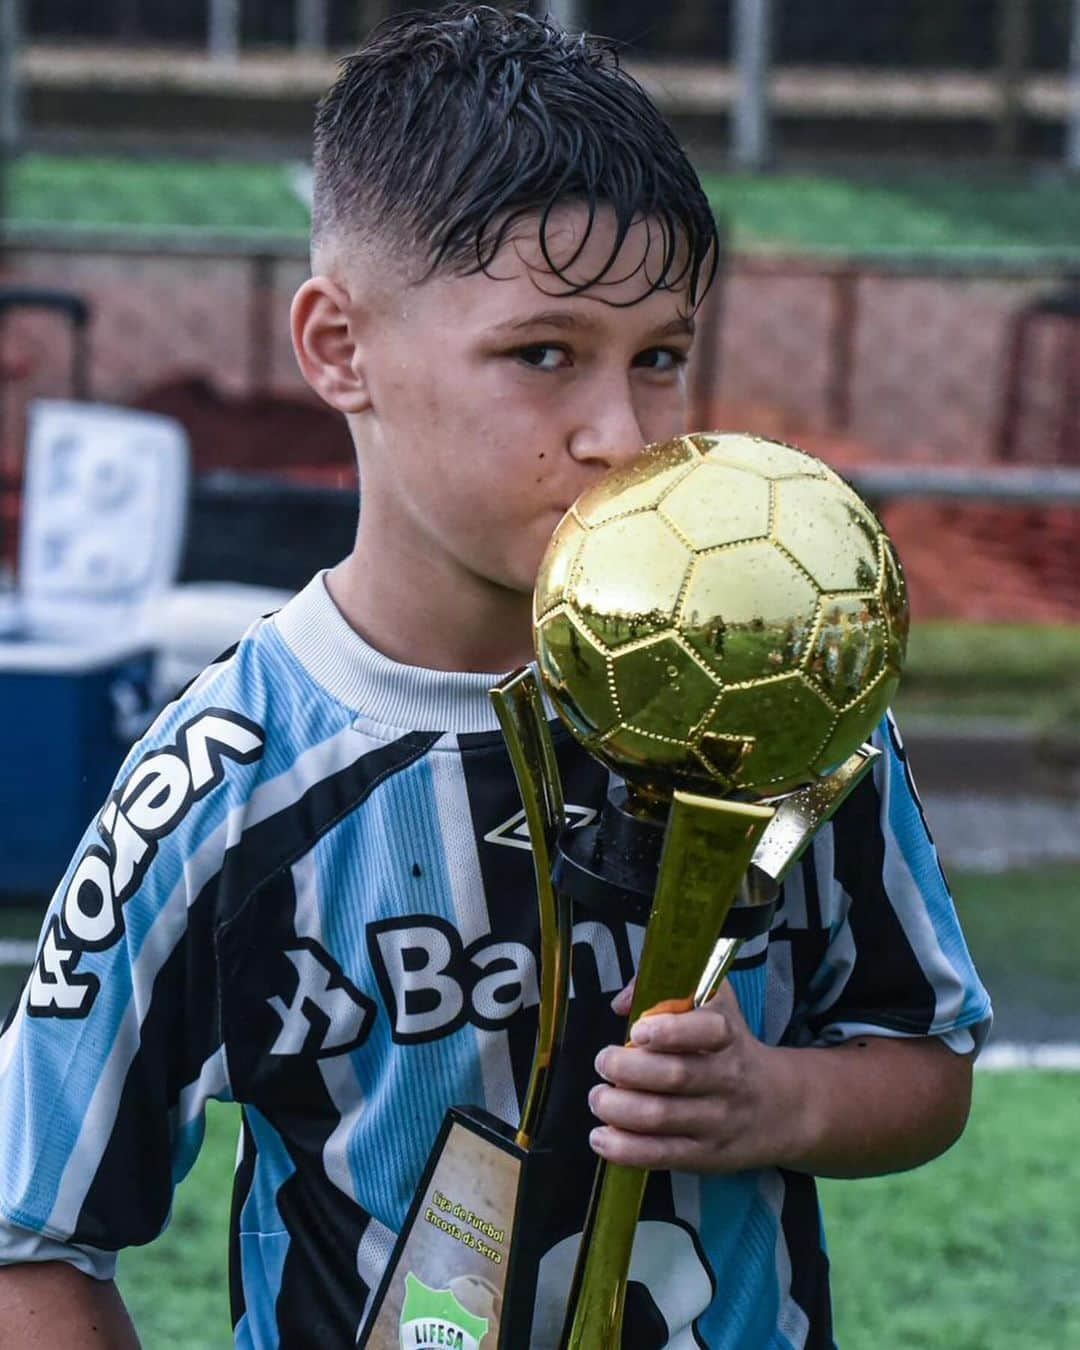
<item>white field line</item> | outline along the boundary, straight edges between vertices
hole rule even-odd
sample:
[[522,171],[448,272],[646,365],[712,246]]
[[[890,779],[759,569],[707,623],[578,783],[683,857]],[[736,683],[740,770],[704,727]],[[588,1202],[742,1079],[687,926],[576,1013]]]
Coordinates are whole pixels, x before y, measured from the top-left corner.
[[0,939],[0,967],[26,966],[32,963],[36,954],[36,942],[31,940],[5,939]]
[[1011,1042],[1000,1042],[989,1045],[982,1053],[976,1063],[976,1070],[990,1072],[1023,1069],[1074,1072],[1080,1072],[1080,1043],[1052,1042],[1030,1044]]

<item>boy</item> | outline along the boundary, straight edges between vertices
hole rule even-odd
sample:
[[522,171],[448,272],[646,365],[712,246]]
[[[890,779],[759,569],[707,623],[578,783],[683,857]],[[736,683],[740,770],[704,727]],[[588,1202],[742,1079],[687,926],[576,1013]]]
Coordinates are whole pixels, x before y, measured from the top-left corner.
[[[116,1249],[152,1239],[167,1221],[172,1188],[196,1156],[208,1097],[243,1103],[229,1261],[238,1346],[353,1345],[447,1105],[465,1101],[515,1121],[535,1038],[536,922],[530,859],[514,829],[520,804],[486,692],[502,673],[530,659],[530,592],[544,544],[561,513],[599,474],[685,428],[684,364],[717,249],[712,217],[692,169],[654,110],[603,45],[520,15],[468,7],[413,17],[379,35],[348,63],[317,114],[312,275],[293,300],[293,342],[307,382],[349,420],[364,493],[354,552],[207,670],[133,751],[54,899],[34,970],[0,1045],[1,1346],[136,1343],[111,1280]],[[568,1151],[565,1188],[553,1201],[533,1345],[552,1345],[595,1156],[652,1167],[627,1306],[628,1346],[830,1346],[829,1286],[812,1175],[864,1175],[916,1165],[948,1147],[967,1118],[971,1056],[988,1029],[989,1004],[969,962],[893,728],[884,725],[877,778],[854,795],[788,886],[772,932],[746,949],[725,992],[709,1008],[632,1029],[639,1050],[622,1050],[627,986],[641,932],[589,921],[575,930],[574,999],[551,1111]],[[556,732],[568,803],[595,811],[608,775]]]

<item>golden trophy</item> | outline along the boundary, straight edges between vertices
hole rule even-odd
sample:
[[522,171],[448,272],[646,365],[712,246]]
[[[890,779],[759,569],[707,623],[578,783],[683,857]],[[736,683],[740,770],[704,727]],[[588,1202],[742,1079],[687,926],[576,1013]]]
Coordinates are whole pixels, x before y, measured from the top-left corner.
[[[525,807],[538,892],[541,981],[537,1045],[520,1121],[516,1129],[473,1109],[451,1111],[384,1279],[369,1345],[397,1350],[409,1278],[434,1298],[450,1295],[463,1241],[443,1234],[438,1222],[448,1166],[470,1198],[453,1201],[466,1221],[487,1206],[483,1220],[504,1242],[481,1276],[489,1290],[463,1344],[510,1350],[531,1345],[545,1190],[558,1171],[549,1152],[535,1146],[559,1052],[567,1004],[571,918],[580,909],[646,925],[630,1017],[698,1006],[715,995],[745,940],[768,930],[784,878],[821,827],[871,767],[877,752],[863,743],[885,712],[898,683],[907,635],[907,596],[897,557],[878,520],[850,486],[821,462],[791,447],[743,435],[694,434],[655,446],[587,491],[561,521],[543,559],[533,600],[537,668],[517,672],[492,692]],[[636,1226],[648,1173],[600,1162],[560,1337],[563,1350],[612,1350],[622,1344],[622,1317]],[[564,829],[563,800],[540,684],[583,748],[613,770],[619,779],[595,824]]]

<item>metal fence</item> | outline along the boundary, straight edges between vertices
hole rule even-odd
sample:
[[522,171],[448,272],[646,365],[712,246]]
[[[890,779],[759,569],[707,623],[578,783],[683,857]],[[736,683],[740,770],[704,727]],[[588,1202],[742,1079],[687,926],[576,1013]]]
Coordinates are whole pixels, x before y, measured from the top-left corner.
[[[630,62],[661,68],[659,82],[677,90],[667,104],[701,116],[731,115],[735,159],[754,166],[809,142],[819,149],[838,136],[865,153],[890,143],[879,124],[920,129],[933,121],[935,136],[916,143],[925,152],[952,140],[956,147],[1011,159],[1022,153],[1058,157],[1080,169],[1080,0],[828,0],[807,4],[781,0],[677,0],[661,8],[642,0],[532,0],[528,7],[617,38]],[[54,54],[59,43],[78,52],[87,41],[131,52],[140,49],[205,50],[226,75],[257,55],[292,47],[309,55],[354,48],[379,20],[415,6],[414,0],[277,0],[243,4],[236,0],[209,0],[194,6],[175,0],[107,0],[90,7],[70,0],[39,0],[26,8],[24,40]],[[5,78],[0,120],[18,121],[20,105],[63,98],[109,77],[44,60],[23,76],[16,64]],[[0,15],[18,13],[20,0],[0,0]],[[170,91],[184,88],[184,70],[170,73]],[[208,88],[202,72],[187,92]],[[14,91],[16,76],[25,86],[21,100]],[[228,98],[227,80],[217,92]]]
[[[737,253],[703,308],[691,379],[692,425],[744,430],[797,442],[851,472],[880,503],[908,568],[916,615],[1074,623],[1080,614],[1080,511],[1076,504],[1080,459],[1080,342],[1075,257],[1005,267],[988,261],[811,258]],[[288,340],[288,302],[308,268],[303,240],[175,239],[15,232],[0,285],[68,287],[91,306],[88,376],[91,396],[182,416],[192,438],[200,480],[186,572],[292,586],[347,548],[356,510],[351,448],[341,418],[320,408],[300,378]],[[11,563],[25,411],[30,398],[67,392],[71,337],[55,313],[16,310],[0,323],[0,368],[21,373],[4,384],[0,477],[7,480],[5,556]],[[250,478],[253,468],[307,480],[306,496],[285,491],[280,478]],[[1003,502],[997,475],[1014,474]]]
[[[736,418],[766,431],[825,434],[860,449],[862,457],[961,462],[1080,463],[1080,255],[1004,263],[987,258],[822,257],[736,252],[701,314],[697,361],[691,373],[696,424]],[[3,283],[67,288],[87,298],[92,310],[89,380],[96,397],[130,403],[169,380],[195,375],[211,379],[223,394],[304,393],[288,339],[288,305],[307,268],[306,245],[298,238],[200,238],[12,230]],[[8,447],[19,441],[21,412],[28,398],[65,389],[69,358],[66,338],[54,315],[14,314],[3,323],[2,343],[30,369],[6,390],[2,431]]]
[[[991,69],[999,60],[1001,43],[1011,28],[1023,41],[1025,64],[1038,71],[1064,68],[1070,23],[1070,0],[862,0],[817,0],[812,4],[774,0],[775,56],[780,63],[798,65],[843,64],[872,67]],[[236,0],[98,0],[93,6],[74,0],[36,0],[27,8],[26,25],[32,39],[205,43],[215,22],[233,23],[243,44],[290,44],[315,31],[333,46],[356,42],[373,23],[407,9],[438,7],[409,0],[265,0],[241,4]],[[661,8],[651,0],[515,0],[513,7],[551,13],[565,21],[607,33],[642,52],[730,60],[732,19],[739,0],[673,0]]]

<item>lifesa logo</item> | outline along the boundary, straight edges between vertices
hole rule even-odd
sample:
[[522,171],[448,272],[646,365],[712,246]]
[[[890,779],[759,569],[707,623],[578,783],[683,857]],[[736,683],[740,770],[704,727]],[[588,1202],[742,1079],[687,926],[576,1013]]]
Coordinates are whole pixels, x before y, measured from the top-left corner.
[[488,1329],[490,1318],[471,1311],[459,1300],[457,1286],[476,1287],[489,1303],[492,1292],[486,1281],[465,1278],[454,1281],[445,1289],[434,1289],[427,1286],[410,1271],[405,1276],[406,1289],[400,1322],[400,1343],[403,1350],[479,1350]]
[[180,728],[174,743],[145,754],[108,800],[96,823],[102,842],[89,845],[81,855],[64,892],[60,908],[47,927],[27,992],[27,1012],[34,1016],[85,1017],[98,993],[99,981],[94,974],[76,972],[83,952],[107,949],[118,941],[124,930],[122,906],[137,889],[158,851],[159,843],[177,827],[194,805],[224,779],[227,759],[244,765],[260,758],[266,741],[261,727],[234,712],[211,707]]

